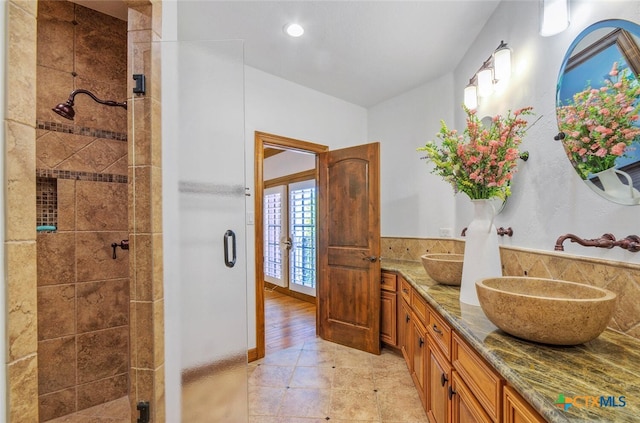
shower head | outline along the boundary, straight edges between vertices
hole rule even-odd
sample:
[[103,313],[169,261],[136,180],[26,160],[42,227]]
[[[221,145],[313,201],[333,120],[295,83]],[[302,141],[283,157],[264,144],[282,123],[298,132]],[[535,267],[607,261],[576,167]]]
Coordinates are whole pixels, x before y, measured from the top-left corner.
[[59,115],[67,119],[74,120],[75,112],[73,108],[74,104],[74,99],[77,94],[85,94],[91,97],[95,101],[101,104],[108,105],[106,106],[121,107],[127,110],[127,103],[125,102],[120,103],[110,100],[102,100],[97,97],[89,91],[84,89],[79,89],[72,91],[67,101],[59,104],[55,106],[52,110]]

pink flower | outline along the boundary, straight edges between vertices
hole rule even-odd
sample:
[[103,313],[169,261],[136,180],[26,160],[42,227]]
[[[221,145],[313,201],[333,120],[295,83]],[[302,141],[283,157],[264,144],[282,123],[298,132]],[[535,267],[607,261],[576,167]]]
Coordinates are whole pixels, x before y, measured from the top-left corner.
[[601,157],[605,157],[607,154],[607,150],[603,148],[599,148],[595,153],[596,156]]
[[624,142],[619,142],[621,143],[618,143],[611,148],[611,154],[613,154],[619,156],[623,155],[625,150],[627,146]]
[[618,75],[618,63],[616,62],[614,62],[611,69],[609,73],[610,76],[614,77]]

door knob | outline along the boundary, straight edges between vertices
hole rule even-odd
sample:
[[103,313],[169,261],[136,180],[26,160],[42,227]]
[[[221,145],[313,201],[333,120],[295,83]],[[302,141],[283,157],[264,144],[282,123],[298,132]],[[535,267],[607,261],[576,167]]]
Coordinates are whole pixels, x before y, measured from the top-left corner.
[[286,249],[290,250],[292,247],[292,243],[291,239],[287,239],[283,241],[282,240],[282,244],[286,247]]
[[373,263],[377,261],[378,258],[375,256],[366,256],[361,259],[366,260]]

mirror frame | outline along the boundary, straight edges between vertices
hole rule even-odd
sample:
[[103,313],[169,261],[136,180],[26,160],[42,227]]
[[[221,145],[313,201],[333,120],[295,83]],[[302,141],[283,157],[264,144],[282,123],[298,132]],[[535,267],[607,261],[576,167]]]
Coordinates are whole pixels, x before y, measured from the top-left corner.
[[[616,45],[620,51],[626,63],[639,82],[640,80],[640,48],[631,34],[640,39],[640,25],[630,21],[619,19],[611,19],[597,22],[589,26],[579,33],[568,48],[559,71],[556,90],[556,108],[564,102],[560,99],[562,85],[566,73],[591,59],[610,47]],[[616,168],[611,184],[615,185],[613,192],[609,187],[609,183],[597,177],[584,180],[587,186],[600,196],[613,202],[625,205],[639,205],[640,201],[640,175],[636,175],[633,179],[629,174]],[[575,49],[581,44],[588,35],[600,29],[611,29],[604,36],[574,54]],[[638,169],[636,173],[640,174],[640,158],[635,162]],[[565,136],[562,132],[555,139],[562,140]],[[603,183],[607,183],[607,190],[603,188]],[[633,142],[640,145],[638,138]],[[591,84],[588,79],[584,84]],[[560,128],[559,119],[556,125]]]

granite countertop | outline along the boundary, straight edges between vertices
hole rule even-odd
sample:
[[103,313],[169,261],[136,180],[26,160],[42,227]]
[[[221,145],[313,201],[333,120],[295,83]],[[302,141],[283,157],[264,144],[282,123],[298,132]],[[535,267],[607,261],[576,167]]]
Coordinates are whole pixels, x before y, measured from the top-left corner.
[[[481,356],[549,422],[640,422],[640,341],[627,335],[608,329],[594,340],[578,346],[562,347],[545,345],[521,340],[503,332],[489,321],[480,307],[459,303],[459,287],[436,284],[426,273],[420,262],[394,260],[385,258],[382,262],[382,269],[400,273],[449,323]],[[561,394],[576,401],[577,405],[571,406],[566,410],[554,404]],[[599,398],[603,396],[610,402],[605,406],[596,405],[584,396]]]

